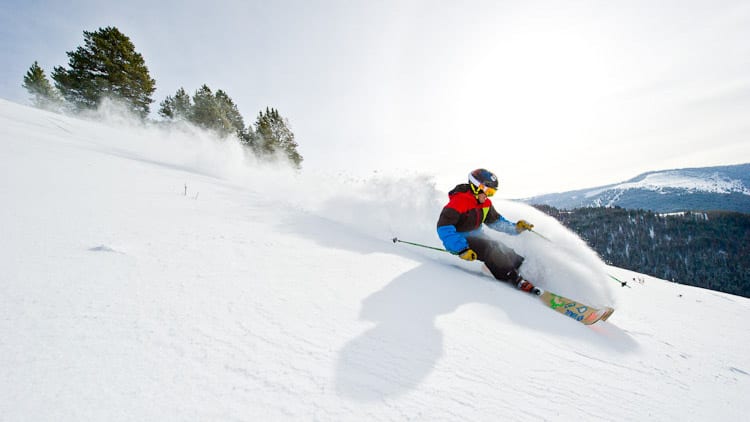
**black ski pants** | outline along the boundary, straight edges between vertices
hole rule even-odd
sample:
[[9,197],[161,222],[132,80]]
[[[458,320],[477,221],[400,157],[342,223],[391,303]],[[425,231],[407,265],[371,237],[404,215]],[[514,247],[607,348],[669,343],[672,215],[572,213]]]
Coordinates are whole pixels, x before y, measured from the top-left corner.
[[470,248],[477,253],[477,258],[485,264],[496,279],[515,283],[519,276],[518,270],[523,262],[524,258],[516,253],[515,251],[506,245],[496,240],[481,236],[470,236],[466,238]]

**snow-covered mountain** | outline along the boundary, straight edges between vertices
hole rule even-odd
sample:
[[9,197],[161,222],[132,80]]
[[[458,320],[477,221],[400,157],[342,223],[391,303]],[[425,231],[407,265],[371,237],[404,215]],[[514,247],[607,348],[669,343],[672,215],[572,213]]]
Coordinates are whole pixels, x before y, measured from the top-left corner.
[[[236,145],[188,127],[177,130],[133,124],[106,113],[94,121],[56,115],[0,100],[0,291],[0,419],[10,421],[257,420],[465,420],[469,421],[526,420],[743,420],[747,413],[743,405],[750,394],[750,332],[746,328],[750,307],[748,299],[667,282],[604,265],[583,243],[554,220],[529,206],[506,201],[497,202],[509,218],[528,218],[551,242],[527,232],[519,236],[497,235],[527,257],[522,272],[542,287],[596,305],[613,305],[618,311],[606,322],[587,327],[543,306],[536,299],[482,275],[479,265],[439,252],[391,242],[391,237],[437,245],[434,224],[446,194],[433,189],[412,189],[413,184],[385,175],[366,181],[344,180],[338,175],[300,173],[255,162]],[[620,288],[608,275],[629,281],[630,288]]]
[[695,210],[699,211],[720,210],[750,213],[750,163],[740,165],[679,169],[649,172],[640,175],[628,181],[616,184],[567,192],[542,195],[522,200],[527,203],[549,205],[561,209],[569,209],[582,207],[615,206],[633,209],[644,209],[662,213]]

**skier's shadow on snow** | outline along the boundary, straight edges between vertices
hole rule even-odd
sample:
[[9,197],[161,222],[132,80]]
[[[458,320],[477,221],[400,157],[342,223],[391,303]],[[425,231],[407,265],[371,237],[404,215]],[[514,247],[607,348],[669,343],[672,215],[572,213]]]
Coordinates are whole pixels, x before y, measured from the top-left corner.
[[414,389],[428,376],[443,353],[443,333],[435,327],[435,320],[438,315],[451,312],[462,303],[471,301],[466,290],[450,282],[441,281],[445,276],[437,266],[423,265],[396,278],[383,289],[372,294],[363,301],[360,319],[376,322],[375,326],[348,342],[339,353],[337,368],[336,389],[340,395],[363,401],[374,401],[389,396],[396,396]]
[[[630,352],[638,346],[626,333],[613,326],[601,333],[593,332],[536,303],[536,298],[523,296],[511,288],[486,277],[486,281],[467,270],[426,263],[397,277],[381,290],[363,300],[360,318],[377,324],[349,342],[340,350],[336,368],[336,390],[339,395],[364,402],[376,401],[404,394],[418,387],[432,371],[444,353],[444,334],[435,325],[438,316],[452,313],[462,305],[476,303],[487,304],[506,314],[513,322],[535,331],[547,331],[557,335],[571,333],[577,343],[593,342],[617,352]],[[549,318],[538,316],[549,311]]]

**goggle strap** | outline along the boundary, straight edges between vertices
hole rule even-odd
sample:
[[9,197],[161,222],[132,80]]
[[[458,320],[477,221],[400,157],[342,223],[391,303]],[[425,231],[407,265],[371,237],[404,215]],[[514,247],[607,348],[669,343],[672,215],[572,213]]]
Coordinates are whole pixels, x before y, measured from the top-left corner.
[[470,173],[469,176],[469,180],[473,185],[478,187],[484,185],[480,182]]

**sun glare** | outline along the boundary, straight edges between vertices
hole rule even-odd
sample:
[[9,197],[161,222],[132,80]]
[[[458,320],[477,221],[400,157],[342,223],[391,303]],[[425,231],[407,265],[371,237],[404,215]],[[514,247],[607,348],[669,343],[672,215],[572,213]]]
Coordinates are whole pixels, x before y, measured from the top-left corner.
[[532,142],[539,142],[562,137],[579,136],[586,132],[597,109],[597,104],[608,89],[607,79],[610,74],[602,57],[602,52],[587,34],[572,28],[560,28],[556,30],[546,26],[542,28],[529,27],[511,34],[505,33],[478,46],[474,54],[475,60],[464,71],[461,103],[469,106],[471,116],[481,115],[479,123],[470,126],[477,130],[487,134],[487,126],[492,126],[495,132]]
[[[615,46],[615,40],[607,39],[606,32],[590,26],[574,25],[570,18],[565,21],[549,20],[498,25],[499,30],[486,29],[474,37],[475,43],[463,62],[459,74],[455,113],[449,123],[457,139],[480,139],[491,151],[496,165],[508,174],[523,174],[516,181],[519,189],[552,189],[570,187],[585,177],[585,166],[579,166],[581,160],[594,161],[609,149],[606,145],[611,135],[604,127],[614,109],[613,96],[626,78],[626,60]],[[551,175],[546,169],[566,169],[564,173]],[[534,163],[534,172],[527,171],[530,163]],[[507,159],[524,155],[522,160]]]

